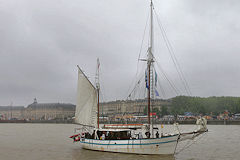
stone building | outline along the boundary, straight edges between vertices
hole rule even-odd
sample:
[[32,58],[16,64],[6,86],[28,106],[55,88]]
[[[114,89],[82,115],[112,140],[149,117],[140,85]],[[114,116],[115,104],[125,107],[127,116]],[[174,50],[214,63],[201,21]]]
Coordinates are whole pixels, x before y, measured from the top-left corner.
[[[144,115],[144,111],[148,104],[148,103],[147,99],[141,99],[137,100],[129,100],[123,101],[125,100],[120,100],[108,102],[104,102],[100,104],[100,113],[106,116],[110,115],[123,114],[142,115]],[[170,101],[168,100],[156,99],[151,101],[153,108],[157,108],[160,112],[162,106],[168,106],[170,105]]]
[[33,103],[27,106],[24,113],[24,118],[30,120],[44,120],[61,119],[69,119],[75,116],[75,105],[66,103],[38,103],[36,99],[35,98],[34,103]]
[[23,116],[24,110],[24,106],[0,106],[0,120],[4,120],[17,119],[21,119],[25,118]]
[[126,112],[126,108],[125,101],[121,100],[116,100],[118,101],[113,101],[100,103],[100,110],[101,114],[105,115],[114,114],[118,114]]

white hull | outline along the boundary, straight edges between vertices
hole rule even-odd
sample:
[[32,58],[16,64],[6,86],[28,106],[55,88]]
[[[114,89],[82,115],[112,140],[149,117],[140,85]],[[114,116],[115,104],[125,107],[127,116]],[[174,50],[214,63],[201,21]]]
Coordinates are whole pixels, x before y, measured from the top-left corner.
[[163,138],[145,139],[139,139],[119,140],[105,140],[85,139],[81,139],[80,143],[81,143],[83,148],[86,149],[94,150],[98,151],[117,152],[122,153],[143,154],[159,154],[170,155],[174,154],[177,143],[178,138],[179,136],[177,135],[173,135],[175,136],[161,137]]

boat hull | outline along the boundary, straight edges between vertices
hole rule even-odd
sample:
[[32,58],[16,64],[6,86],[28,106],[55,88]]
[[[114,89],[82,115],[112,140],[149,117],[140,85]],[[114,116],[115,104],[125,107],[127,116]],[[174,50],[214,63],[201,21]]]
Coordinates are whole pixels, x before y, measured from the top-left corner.
[[174,154],[178,139],[179,135],[173,135],[175,136],[161,137],[163,138],[145,139],[139,139],[119,140],[105,140],[85,139],[81,139],[80,143],[82,144],[82,148],[92,150],[100,151],[115,152],[123,153],[142,154],[155,154],[170,155]]

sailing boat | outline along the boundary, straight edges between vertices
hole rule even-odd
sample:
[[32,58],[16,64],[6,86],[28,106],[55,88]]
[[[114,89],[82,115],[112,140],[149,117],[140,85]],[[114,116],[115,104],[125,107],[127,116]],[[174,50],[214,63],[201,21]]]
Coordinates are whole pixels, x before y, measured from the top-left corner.
[[[77,104],[75,118],[75,122],[81,125],[80,133],[70,137],[70,138],[74,138],[75,141],[79,141],[82,145],[83,148],[92,150],[114,152],[130,153],[141,154],[174,154],[177,143],[178,137],[179,139],[179,134],[164,136],[157,138],[150,137],[150,135],[145,137],[139,131],[139,135],[138,140],[131,136],[132,129],[107,129],[99,127],[99,118],[98,114],[99,108],[99,87],[95,87],[88,79],[81,69],[78,66],[78,85]],[[147,133],[150,133],[150,124],[148,124],[146,130]]]
[[[99,123],[99,92],[100,88],[98,75],[99,71],[98,69],[97,76],[96,86],[94,86],[83,72],[78,65],[78,74],[77,103],[75,115],[75,122],[81,125],[81,128],[77,129],[81,132],[80,133],[69,137],[74,139],[74,141],[79,141],[83,148],[92,150],[124,153],[145,154],[157,154],[172,155],[175,153],[179,138],[180,138],[180,133],[171,134],[163,135],[154,135],[153,131],[154,129],[150,117],[151,95],[150,91],[151,89],[150,73],[153,62],[154,63],[152,51],[153,37],[153,5],[152,0],[150,2],[151,17],[150,40],[150,45],[148,49],[148,57],[143,61],[147,62],[148,79],[147,83],[148,87],[148,125],[142,125],[140,130],[134,130],[131,128],[114,128],[110,127],[106,128],[100,128]],[[99,70],[99,64],[98,67]]]

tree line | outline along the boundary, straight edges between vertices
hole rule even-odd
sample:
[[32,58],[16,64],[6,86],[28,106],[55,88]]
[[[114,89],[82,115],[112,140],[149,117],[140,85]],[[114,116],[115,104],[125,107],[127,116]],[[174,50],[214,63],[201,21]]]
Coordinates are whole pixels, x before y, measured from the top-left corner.
[[178,96],[171,99],[170,108],[169,106],[168,111],[169,113],[174,115],[181,114],[181,115],[185,113],[186,112],[191,112],[195,114],[210,115],[208,114],[217,115],[227,110],[231,113],[239,113],[240,111],[240,97],[208,97],[206,98],[200,97],[180,96]]

